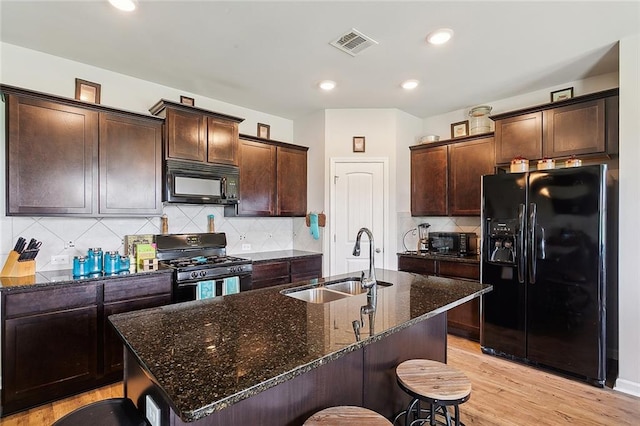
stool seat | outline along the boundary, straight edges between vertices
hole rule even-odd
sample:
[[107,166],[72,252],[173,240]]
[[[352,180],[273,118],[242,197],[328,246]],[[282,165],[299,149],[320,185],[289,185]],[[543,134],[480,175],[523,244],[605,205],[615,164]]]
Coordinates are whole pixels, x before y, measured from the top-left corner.
[[391,422],[376,412],[362,407],[352,406],[337,406],[324,409],[311,416],[302,426],[325,426],[334,425],[347,426],[352,425],[383,426],[388,426],[392,424]]
[[465,399],[471,392],[471,383],[464,373],[455,368],[439,362],[425,359],[414,359],[403,362],[397,367],[396,372],[398,381],[408,390],[419,396],[434,400],[443,401],[451,401]]
[[75,410],[56,421],[52,426],[149,426],[143,416],[137,409],[132,401],[127,398],[111,398],[86,405]]

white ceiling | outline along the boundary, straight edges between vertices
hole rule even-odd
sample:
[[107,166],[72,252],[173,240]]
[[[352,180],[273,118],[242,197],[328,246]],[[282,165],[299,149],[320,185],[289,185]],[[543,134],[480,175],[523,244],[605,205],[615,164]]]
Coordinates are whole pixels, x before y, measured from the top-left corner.
[[[130,15],[116,10],[105,0],[79,1],[56,1],[0,0],[0,40],[226,102],[291,119],[326,108],[397,108],[422,118],[618,70],[617,40],[640,32],[640,1],[549,2],[367,1],[161,1],[138,0],[138,9]],[[354,58],[332,47],[329,43],[353,27],[379,42]],[[438,47],[425,44],[425,36],[438,27],[450,27],[456,32],[450,44]],[[339,86],[328,94],[317,89],[319,80],[334,79]],[[411,93],[400,88],[401,81],[418,78],[420,86]]]

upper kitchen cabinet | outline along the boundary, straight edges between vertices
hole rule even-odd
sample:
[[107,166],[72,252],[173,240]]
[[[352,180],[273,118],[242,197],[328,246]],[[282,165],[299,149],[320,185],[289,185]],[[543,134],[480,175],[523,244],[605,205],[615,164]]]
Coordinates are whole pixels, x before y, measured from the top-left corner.
[[481,175],[494,174],[494,136],[489,136],[469,140],[463,143],[457,143],[449,145],[449,186],[450,190],[449,197],[449,215],[454,216],[480,216],[481,184]]
[[531,160],[546,158],[567,158],[573,156],[596,156],[618,154],[618,88],[605,91],[511,112],[495,115],[491,117],[495,122],[496,164],[508,164],[514,157],[521,157]]
[[[240,199],[237,209],[237,214],[241,216],[305,216],[307,205],[307,152],[308,148],[255,137],[247,135],[240,135],[239,154],[240,178]],[[235,207],[226,207],[225,211],[230,214]]]
[[238,126],[244,119],[214,112],[163,99],[148,110],[154,115],[165,118],[165,154],[167,158],[186,160],[218,164],[238,166]]
[[411,151],[411,212],[413,216],[480,216],[481,176],[485,174],[492,174],[494,170],[494,139],[492,134],[483,134],[446,141],[435,144],[423,144],[410,147]]
[[432,215],[436,216],[447,215],[448,197],[448,183],[447,179],[448,173],[448,149],[446,145],[431,147],[423,146],[411,146],[411,212],[413,216],[427,216]]
[[162,127],[161,122],[144,118],[113,113],[100,113],[99,122],[99,174],[100,178],[99,207],[100,213],[106,215],[132,215],[161,214],[162,210],[161,186],[162,182]]
[[161,214],[161,198],[162,120],[89,103],[8,86],[0,86],[7,107],[7,215],[44,216],[128,216]]

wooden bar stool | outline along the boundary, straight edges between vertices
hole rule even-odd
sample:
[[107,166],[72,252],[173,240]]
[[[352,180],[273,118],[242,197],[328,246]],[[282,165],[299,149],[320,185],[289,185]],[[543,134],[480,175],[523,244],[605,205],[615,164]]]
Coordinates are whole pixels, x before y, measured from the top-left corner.
[[[413,399],[405,410],[399,413],[394,419],[393,425],[403,416],[405,416],[405,425],[422,425],[428,421],[431,426],[436,424],[436,415],[440,414],[445,418],[447,426],[451,426],[451,418],[447,406],[453,406],[455,415],[455,426],[461,425],[459,411],[459,404],[466,402],[470,398],[471,388],[471,383],[467,376],[457,369],[440,362],[422,359],[412,359],[399,364],[396,369],[397,381],[401,389],[410,395]],[[420,401],[428,403],[430,407],[427,411],[420,408]],[[429,413],[426,417],[421,417],[423,412]]]
[[374,411],[362,407],[352,406],[337,406],[324,409],[311,416],[302,426],[331,426],[335,425],[346,426],[352,425],[383,426],[388,426],[392,425],[390,421]]

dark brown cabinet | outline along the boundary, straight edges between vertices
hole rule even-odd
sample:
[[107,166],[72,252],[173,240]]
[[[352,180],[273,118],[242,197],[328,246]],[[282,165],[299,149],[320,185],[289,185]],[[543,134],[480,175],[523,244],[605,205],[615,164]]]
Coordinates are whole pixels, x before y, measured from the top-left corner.
[[411,147],[411,212],[413,216],[433,216],[447,215],[448,211],[448,149],[446,145],[432,147]]
[[241,135],[239,149],[240,171],[240,200],[236,213],[241,216],[302,216],[306,215],[307,199],[307,152],[308,148]]
[[4,297],[2,372],[2,414],[11,412],[90,388],[96,381],[98,374],[98,341],[97,337],[99,288],[96,284],[82,286],[70,286],[53,289],[44,289],[23,293],[9,294]]
[[413,216],[476,216],[480,214],[481,176],[485,174],[492,174],[494,170],[494,142],[492,134],[464,138],[464,141],[445,141],[437,146],[419,145],[410,147],[411,151],[411,212]]
[[99,120],[99,174],[100,178],[99,201],[99,214],[104,215],[145,215],[162,213],[162,196],[161,192],[162,176],[162,127],[161,122],[109,113],[100,113]]
[[238,166],[238,125],[243,119],[163,99],[150,108],[150,112],[157,116],[165,118],[165,142],[167,158],[195,161],[205,163],[224,164]]
[[62,215],[93,216],[118,216],[155,215],[161,214],[161,139],[162,121],[156,118],[120,111],[115,109],[3,85],[1,89],[7,103],[8,138],[7,185],[7,215],[55,216]]
[[318,254],[288,259],[285,258],[261,261],[256,261],[253,264],[252,279],[252,289],[256,289],[299,281],[304,281],[322,277],[322,255]]
[[105,376],[109,376],[116,380],[121,378],[123,367],[123,344],[108,319],[110,315],[171,304],[172,274],[167,274],[108,280],[104,282],[103,339],[103,348],[104,362],[102,371]]
[[122,362],[123,346],[108,320],[108,315],[169,304],[171,299],[172,273],[159,273],[155,274],[98,280],[84,285],[77,284],[41,287],[2,294],[2,404],[1,411],[4,415],[80,392],[122,379]]
[[[480,279],[479,263],[475,262],[469,262],[449,261],[438,258],[410,256],[400,254],[398,257],[398,270],[428,275],[433,275],[451,278],[471,279],[476,281]],[[476,298],[470,301],[456,307],[447,312],[447,318],[448,332],[457,335],[477,341],[479,341],[480,327],[480,298]]]
[[604,156],[618,153],[618,88],[557,102],[492,116],[495,123],[496,154],[495,159],[496,164],[509,164],[512,159],[519,156],[531,160],[544,158],[568,158],[572,156]]
[[7,105],[7,215],[90,215],[94,209],[93,202],[97,187],[98,123],[98,113],[78,106],[74,106],[31,96],[22,96],[16,92],[8,92],[2,87]]
[[464,142],[449,145],[449,210],[449,214],[453,216],[479,216],[481,201],[481,176],[494,173],[494,137],[485,137]]

